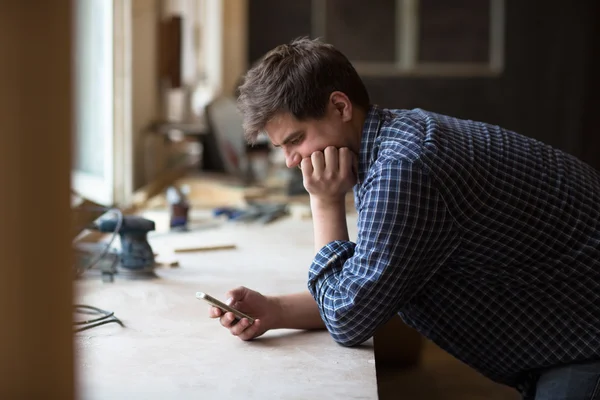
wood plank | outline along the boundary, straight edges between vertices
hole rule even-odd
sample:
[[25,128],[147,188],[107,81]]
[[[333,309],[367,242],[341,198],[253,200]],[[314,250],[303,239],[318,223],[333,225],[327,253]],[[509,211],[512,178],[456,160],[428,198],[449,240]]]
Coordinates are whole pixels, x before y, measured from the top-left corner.
[[205,246],[193,247],[178,248],[174,249],[174,253],[184,253],[197,252],[212,251],[219,250],[236,249],[236,244],[222,244],[220,245],[209,245]]
[[70,156],[73,121],[72,112],[72,2],[67,0],[48,0],[34,4],[21,1],[0,1],[0,78],[2,82],[0,93],[0,149],[0,253],[2,257],[2,277],[0,285],[0,398],[5,399],[72,399],[74,395],[74,378],[72,336],[72,282],[71,221],[69,193],[71,161]]

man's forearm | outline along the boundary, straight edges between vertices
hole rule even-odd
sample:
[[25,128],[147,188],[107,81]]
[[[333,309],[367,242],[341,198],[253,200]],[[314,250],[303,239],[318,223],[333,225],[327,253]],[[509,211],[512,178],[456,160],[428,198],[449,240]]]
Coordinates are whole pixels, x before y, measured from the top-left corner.
[[279,322],[275,328],[286,329],[326,329],[319,312],[318,305],[310,293],[307,291],[304,292],[274,297],[279,306],[280,318],[278,318]]
[[[349,241],[346,218],[345,207],[345,197],[341,198],[339,202],[323,202],[318,199],[311,196],[311,208],[313,219],[314,230],[315,252],[318,252],[322,247],[331,242],[337,240]],[[326,327],[321,317],[318,306],[309,291],[299,293],[279,296],[273,298],[277,303],[280,314],[276,328],[293,329],[325,329]]]
[[345,200],[343,196],[339,201],[333,202],[324,202],[316,198],[311,196],[311,208],[313,220],[315,253],[317,252],[324,246],[333,241],[338,240],[348,241],[349,239],[346,219]]

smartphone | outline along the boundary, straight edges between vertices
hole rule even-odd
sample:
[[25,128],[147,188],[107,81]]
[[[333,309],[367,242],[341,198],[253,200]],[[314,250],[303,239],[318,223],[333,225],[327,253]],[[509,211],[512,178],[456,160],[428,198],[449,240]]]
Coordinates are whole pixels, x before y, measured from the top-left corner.
[[239,320],[243,318],[247,318],[250,324],[254,323],[254,319],[246,314],[222,302],[203,292],[196,292],[196,298],[204,300],[210,304],[220,309],[224,312],[231,312],[235,315],[237,320]]

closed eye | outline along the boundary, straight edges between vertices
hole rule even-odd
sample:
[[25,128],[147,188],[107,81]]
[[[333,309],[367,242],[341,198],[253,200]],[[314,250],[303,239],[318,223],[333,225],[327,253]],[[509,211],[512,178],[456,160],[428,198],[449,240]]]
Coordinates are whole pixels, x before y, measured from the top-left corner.
[[301,131],[297,131],[287,135],[287,136],[280,145],[276,145],[274,144],[275,147],[280,147],[280,146],[284,147],[292,145],[296,145],[300,143],[302,140],[304,135]]
[[299,136],[295,138],[290,141],[289,142],[290,145],[297,145],[301,142],[303,137],[301,136]]

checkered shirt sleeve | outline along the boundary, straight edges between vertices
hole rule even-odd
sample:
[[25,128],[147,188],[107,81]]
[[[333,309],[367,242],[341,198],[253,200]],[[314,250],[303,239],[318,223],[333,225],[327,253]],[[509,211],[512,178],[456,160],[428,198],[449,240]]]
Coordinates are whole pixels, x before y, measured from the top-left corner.
[[429,279],[456,245],[457,234],[450,216],[438,192],[417,161],[397,159],[393,157],[380,156],[363,185],[364,197],[359,211],[358,228],[361,234],[356,243],[340,241],[329,243],[317,254],[309,272],[309,290],[318,303],[322,318],[333,338],[340,344],[351,346],[363,342],[372,336],[374,330],[397,312]]

